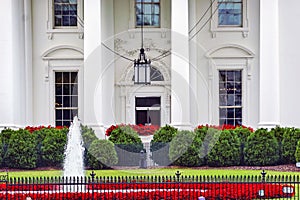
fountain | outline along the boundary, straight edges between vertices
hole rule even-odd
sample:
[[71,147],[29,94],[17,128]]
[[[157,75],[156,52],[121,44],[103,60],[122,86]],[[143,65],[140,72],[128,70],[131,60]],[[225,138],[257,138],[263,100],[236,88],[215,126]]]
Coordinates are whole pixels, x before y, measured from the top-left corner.
[[80,122],[77,116],[75,116],[71,125],[69,129],[67,144],[67,146],[65,151],[65,155],[63,176],[66,178],[71,177],[83,177],[84,175],[84,151],[83,142],[81,134]]

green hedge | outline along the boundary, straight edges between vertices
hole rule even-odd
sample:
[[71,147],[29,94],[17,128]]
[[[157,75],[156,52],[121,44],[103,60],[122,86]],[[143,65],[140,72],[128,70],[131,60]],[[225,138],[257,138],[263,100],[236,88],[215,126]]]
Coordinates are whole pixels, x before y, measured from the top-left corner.
[[297,144],[295,155],[296,162],[300,162],[300,139]]
[[88,153],[89,161],[89,166],[93,169],[107,169],[111,167],[112,165],[116,165],[118,162],[118,158],[117,153],[115,149],[114,145],[111,141],[107,140],[94,140],[89,147]]
[[170,144],[170,148],[169,157],[172,162],[173,166],[174,165],[193,167],[200,166],[205,164],[204,158],[202,157],[201,150],[202,142],[201,137],[194,132],[190,131],[186,131],[182,130],[184,131],[178,131],[178,132],[173,139]]
[[241,147],[241,143],[240,139],[236,133],[237,132],[235,132],[231,130],[224,130],[217,133],[219,133],[219,137],[217,141],[213,146],[207,157],[207,164],[210,166],[218,167],[225,166],[231,166],[240,165]]
[[284,163],[287,164],[293,164],[296,162],[295,153],[297,145],[297,143],[300,139],[300,129],[289,128],[284,132],[282,142],[282,158]]
[[255,166],[275,165],[278,164],[279,156],[279,146],[277,140],[274,135],[273,132],[270,132],[266,129],[258,129],[249,136],[246,142],[245,147],[244,153],[245,155],[245,161],[246,165]]
[[[32,169],[37,167],[37,150],[36,152],[37,142],[36,135],[29,132],[29,131],[22,129],[21,129],[17,131],[13,131],[9,133],[5,131],[5,136],[3,136],[2,141],[6,141],[7,149],[4,155],[4,165],[5,167],[21,169]],[[6,138],[9,134],[10,138]]]
[[153,138],[151,141],[150,147],[152,154],[152,158],[155,163],[161,166],[166,166],[171,164],[171,162],[169,158],[169,149],[170,143],[177,133],[177,129],[171,126],[167,125],[163,127],[162,127],[158,130],[157,130],[153,136]]
[[125,126],[120,126],[114,129],[111,133],[108,140],[114,143],[115,144],[115,148],[118,156],[118,164],[116,165],[123,166],[138,166],[140,161],[140,153],[143,149],[143,145],[141,139],[137,133],[137,132],[133,130],[130,126],[127,126],[123,125]]

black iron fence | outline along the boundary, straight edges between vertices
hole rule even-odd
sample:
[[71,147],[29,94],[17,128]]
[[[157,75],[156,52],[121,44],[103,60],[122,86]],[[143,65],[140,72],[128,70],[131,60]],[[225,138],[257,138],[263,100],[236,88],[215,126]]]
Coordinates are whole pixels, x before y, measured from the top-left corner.
[[269,176],[263,173],[258,176],[182,176],[180,172],[176,172],[175,176],[143,176],[121,177],[98,177],[93,173],[87,177],[67,177],[23,178],[14,178],[2,177],[0,189],[0,199],[23,200],[52,200],[56,199],[71,200],[93,199],[102,200],[184,200],[236,199],[240,200],[261,199],[300,199],[300,175],[290,176]]

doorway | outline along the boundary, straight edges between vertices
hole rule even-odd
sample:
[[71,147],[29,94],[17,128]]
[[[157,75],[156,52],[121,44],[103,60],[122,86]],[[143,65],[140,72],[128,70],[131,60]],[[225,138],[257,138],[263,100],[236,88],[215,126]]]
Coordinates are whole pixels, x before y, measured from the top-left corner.
[[161,97],[135,97],[135,110],[136,124],[149,125],[156,125],[160,126],[161,124]]

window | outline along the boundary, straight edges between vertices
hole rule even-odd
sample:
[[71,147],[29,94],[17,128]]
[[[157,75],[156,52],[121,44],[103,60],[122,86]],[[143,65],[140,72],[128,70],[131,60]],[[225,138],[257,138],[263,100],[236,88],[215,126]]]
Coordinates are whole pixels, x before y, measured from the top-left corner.
[[238,125],[242,125],[242,70],[219,70],[219,124],[221,125],[225,124]]
[[64,27],[76,27],[77,25],[77,17],[78,7],[77,9],[78,3],[77,5],[77,0],[54,0],[54,26],[55,28]]
[[136,111],[135,109],[136,115],[136,124],[151,125],[156,125],[160,126],[161,120],[161,111],[160,113],[161,107],[161,98],[159,97],[136,97],[135,101]]
[[[138,27],[142,25],[146,26],[159,27],[160,25],[160,0],[137,0],[135,1],[136,15],[136,26]],[[144,17],[142,20],[142,13]]]
[[78,72],[55,72],[55,122],[56,126],[70,126],[71,121],[73,121],[73,117],[77,115],[78,115]]
[[249,11],[248,0],[210,0],[213,2],[211,7],[213,15],[211,21],[211,27],[212,37],[216,37],[218,32],[241,32],[245,38],[248,37],[249,29],[249,19],[248,15]]
[[242,25],[243,9],[242,0],[218,0],[218,25],[221,26],[237,26],[241,27],[243,24]]

